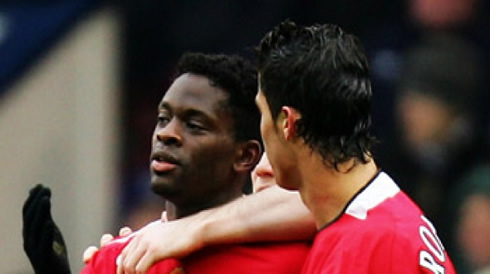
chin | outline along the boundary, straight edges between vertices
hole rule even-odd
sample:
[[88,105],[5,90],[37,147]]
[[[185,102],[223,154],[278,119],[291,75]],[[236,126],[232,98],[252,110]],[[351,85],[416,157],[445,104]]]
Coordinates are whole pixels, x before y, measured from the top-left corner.
[[166,180],[162,180],[162,178],[152,178],[151,183],[151,190],[156,194],[164,198],[168,197],[173,195],[176,191],[172,184]]
[[281,183],[277,183],[280,187],[287,190],[294,191],[298,190],[298,187],[290,184],[285,183],[287,184]]
[[284,189],[294,191],[298,190],[298,181],[297,181],[292,178],[295,178],[294,174],[290,173],[287,173],[287,174],[276,172],[278,173],[275,173],[277,185]]

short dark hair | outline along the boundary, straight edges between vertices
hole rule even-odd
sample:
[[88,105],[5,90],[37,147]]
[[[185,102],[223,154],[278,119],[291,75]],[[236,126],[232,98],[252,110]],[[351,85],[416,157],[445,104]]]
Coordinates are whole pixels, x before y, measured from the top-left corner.
[[224,106],[229,109],[233,117],[235,138],[238,141],[244,141],[252,139],[260,141],[260,114],[255,104],[254,100],[257,90],[257,72],[255,67],[248,61],[240,56],[219,54],[185,53],[179,60],[174,77],[174,79],[185,73],[191,73],[204,76],[210,80],[212,85],[220,88],[228,94],[228,100]]
[[371,155],[371,148],[376,139],[370,135],[371,121],[371,99],[372,95],[367,58],[360,42],[356,37],[343,31],[339,26],[329,24],[304,27],[298,26],[290,20],[282,22],[265,35],[256,50],[260,80],[260,87],[266,99],[274,121],[277,117],[282,106],[290,106],[298,110],[302,115],[298,123],[298,135],[314,150],[320,153],[324,160],[334,166],[353,158],[357,158],[366,163]]

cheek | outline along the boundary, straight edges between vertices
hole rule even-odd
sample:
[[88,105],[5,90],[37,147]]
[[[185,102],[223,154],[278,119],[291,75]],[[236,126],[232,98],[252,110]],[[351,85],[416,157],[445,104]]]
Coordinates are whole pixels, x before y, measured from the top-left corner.
[[157,136],[157,131],[158,130],[154,129],[151,136],[151,144],[154,145],[155,145],[157,139],[156,134]]
[[264,139],[265,131],[265,122],[263,116],[260,121],[260,132],[263,139]]
[[222,146],[200,143],[200,145],[196,146],[190,155],[188,167],[185,172],[186,179],[185,181],[188,186],[186,191],[190,191],[195,194],[204,195],[210,195],[210,192],[216,191],[224,187],[222,182],[226,182],[231,173],[231,168],[233,159],[231,158],[231,154],[228,149],[223,148],[228,146]]
[[263,117],[262,117],[260,125],[260,130],[263,142],[266,150],[267,150],[267,148],[271,142],[271,129],[271,121]]
[[226,166],[230,166],[233,160],[234,152],[234,147],[232,143],[228,139],[224,138],[217,138],[217,139],[207,142],[194,143],[191,156],[191,161],[193,162],[194,168],[199,169],[205,172],[212,172],[209,167],[216,167],[216,169],[223,168]]

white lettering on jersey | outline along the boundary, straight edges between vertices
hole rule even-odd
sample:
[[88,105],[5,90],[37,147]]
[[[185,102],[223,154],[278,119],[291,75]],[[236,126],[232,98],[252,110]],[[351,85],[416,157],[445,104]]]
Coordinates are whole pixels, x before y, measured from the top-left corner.
[[424,267],[436,274],[443,274],[446,272],[445,271],[444,267],[437,263],[432,255],[428,252],[424,250],[422,250],[419,255],[419,262],[420,266]]
[[435,228],[431,222],[423,215],[421,215],[421,218],[427,225],[431,230],[436,237],[438,245],[440,246],[443,251],[444,249],[443,244],[437,236],[437,232]]
[[434,255],[438,261],[443,263],[446,259],[443,246],[441,242],[436,233],[435,227],[432,224],[425,216],[421,215],[421,219],[424,221],[425,225],[421,225],[419,228],[419,233],[421,238],[428,250],[422,250],[419,254],[419,265],[428,269],[437,274],[440,273],[442,274],[445,273],[444,267],[435,260]]

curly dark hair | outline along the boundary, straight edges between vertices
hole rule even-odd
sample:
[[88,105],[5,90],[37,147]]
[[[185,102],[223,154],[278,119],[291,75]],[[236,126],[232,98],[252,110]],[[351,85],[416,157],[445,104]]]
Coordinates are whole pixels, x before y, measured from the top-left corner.
[[237,141],[244,141],[252,139],[260,141],[260,114],[254,101],[257,90],[257,72],[255,67],[248,61],[240,56],[219,54],[186,53],[179,59],[174,76],[174,80],[184,73],[191,73],[201,75],[206,77],[211,81],[211,85],[218,87],[225,91],[228,95],[228,99],[223,106],[230,110],[233,118],[235,137]]
[[338,164],[355,157],[365,164],[371,156],[371,149],[376,139],[370,135],[371,121],[371,99],[372,95],[368,64],[362,45],[356,37],[343,31],[339,26],[328,24],[305,27],[299,26],[289,20],[285,20],[264,36],[256,50],[261,90],[264,94],[274,120],[277,118],[282,106],[290,106],[301,112],[301,118],[298,122],[298,135],[315,151],[319,152],[326,163],[331,164],[336,168]]

